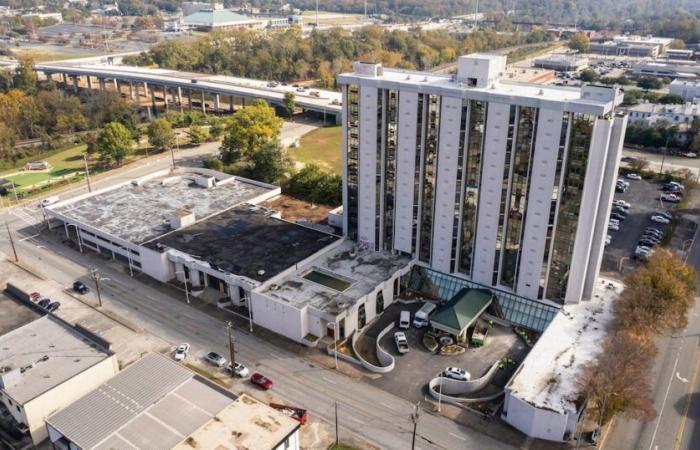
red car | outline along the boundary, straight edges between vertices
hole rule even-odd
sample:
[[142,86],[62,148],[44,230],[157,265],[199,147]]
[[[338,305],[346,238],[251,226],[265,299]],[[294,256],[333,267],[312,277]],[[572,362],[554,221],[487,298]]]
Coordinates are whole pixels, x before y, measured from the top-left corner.
[[251,377],[251,381],[252,383],[257,385],[263,389],[268,390],[272,387],[273,383],[273,382],[261,374],[259,373],[254,373]]

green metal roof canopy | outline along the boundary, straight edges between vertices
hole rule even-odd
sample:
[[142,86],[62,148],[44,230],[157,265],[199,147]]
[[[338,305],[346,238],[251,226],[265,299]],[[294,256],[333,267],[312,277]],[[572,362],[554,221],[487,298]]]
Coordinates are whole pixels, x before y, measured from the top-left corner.
[[476,289],[464,288],[456,293],[430,320],[432,327],[457,335],[460,335],[477,320],[480,315],[484,312],[495,298],[494,294],[490,291],[486,289]]

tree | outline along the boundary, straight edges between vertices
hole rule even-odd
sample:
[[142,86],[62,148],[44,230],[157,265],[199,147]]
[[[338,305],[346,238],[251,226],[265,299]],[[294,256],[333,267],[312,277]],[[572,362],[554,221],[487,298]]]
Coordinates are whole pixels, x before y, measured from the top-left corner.
[[568,43],[568,47],[579,52],[583,53],[587,52],[590,47],[590,40],[588,36],[583,32],[579,32],[572,35]]
[[200,144],[209,140],[210,134],[207,129],[205,129],[198,125],[194,124],[191,125],[188,133],[190,137],[190,141],[194,144]]
[[647,169],[648,168],[650,164],[648,160],[644,158],[636,158],[629,163],[631,171],[639,173]]
[[674,40],[670,43],[669,48],[674,49],[679,49],[681,50],[686,48],[686,46],[685,42],[681,39],[672,39]]
[[663,83],[661,79],[654,77],[642,77],[637,80],[637,86],[647,91],[651,89],[660,89],[663,87]]
[[581,81],[586,82],[592,82],[596,81],[599,77],[598,73],[594,70],[588,68],[581,71],[580,76]]
[[291,170],[292,166],[291,160],[277,139],[263,144],[260,149],[253,154],[251,160],[253,164],[250,172],[248,176],[253,179],[267,183],[274,183],[278,182]]
[[119,165],[132,150],[133,144],[131,134],[125,126],[118,122],[111,122],[104,127],[97,137],[97,144],[100,154],[100,160],[108,164],[113,162]]
[[69,133],[71,134],[76,131],[86,129],[88,125],[86,118],[79,112],[73,112],[71,113],[67,113],[59,114],[56,118],[56,122],[55,127],[58,132],[63,133]]
[[37,76],[34,70],[34,59],[27,57],[23,57],[18,60],[18,66],[16,70],[13,82],[15,88],[20,89],[28,93],[32,93],[36,92]]
[[284,95],[284,102],[285,108],[287,113],[290,118],[294,116],[293,115],[295,108],[295,94],[292,92],[286,92]]
[[342,203],[342,177],[324,172],[318,165],[312,164],[308,164],[283,184],[283,192],[292,196],[312,202],[335,206]]
[[681,104],[686,103],[684,99],[681,95],[668,93],[670,94],[665,94],[660,97],[659,96],[658,103],[665,104]]
[[0,121],[0,159],[10,159],[14,160],[14,151],[13,151],[17,138],[16,132],[12,129],[7,126],[4,121]]
[[255,152],[261,148],[263,144],[277,139],[281,130],[282,120],[275,115],[275,110],[262,100],[258,100],[245,108],[236,111],[229,121],[221,147],[221,158],[225,165],[237,162],[242,158],[250,159]]
[[175,143],[175,134],[170,123],[165,118],[160,118],[151,122],[148,128],[148,141],[152,146],[162,150],[168,150],[172,148]]

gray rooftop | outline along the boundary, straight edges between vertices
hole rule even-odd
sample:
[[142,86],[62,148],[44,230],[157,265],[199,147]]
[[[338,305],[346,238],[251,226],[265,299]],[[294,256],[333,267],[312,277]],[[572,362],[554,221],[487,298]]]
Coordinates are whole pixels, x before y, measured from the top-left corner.
[[190,169],[180,169],[176,174],[153,178],[146,181],[129,183],[72,201],[61,202],[47,210],[65,216],[69,219],[89,226],[109,235],[134,243],[139,244],[158,237],[172,230],[169,221],[177,211],[186,210],[194,213],[196,220],[199,220],[255,198],[277,188],[224,174],[217,174],[217,186],[206,188],[199,185],[195,181],[203,176]]
[[[298,269],[295,273],[266,288],[263,293],[288,303],[297,308],[302,308],[306,305],[333,315],[337,315],[356,303],[359,299],[373,291],[382,282],[386,281],[396,272],[407,268],[411,261],[410,257],[383,251],[378,252],[372,251],[356,250],[354,242],[346,240],[337,247],[320,255],[316,258]],[[350,283],[349,287],[341,292],[305,278],[308,273],[314,270]]]
[[43,316],[0,337],[0,367],[20,371],[18,381],[14,385],[3,388],[4,392],[18,403],[23,404],[48,391],[107,358],[111,355],[97,348],[93,342],[51,316]]
[[265,208],[249,205],[241,205],[181,230],[170,233],[148,244],[151,248],[163,250],[171,248],[205,262],[219,270],[262,282],[298,263],[339,239],[339,237],[272,217],[273,211]]
[[238,398],[233,394],[205,380],[183,366],[160,354],[151,353],[125,369],[114,377],[72,404],[47,419],[48,424],[82,449],[156,449],[173,448],[234,402]]

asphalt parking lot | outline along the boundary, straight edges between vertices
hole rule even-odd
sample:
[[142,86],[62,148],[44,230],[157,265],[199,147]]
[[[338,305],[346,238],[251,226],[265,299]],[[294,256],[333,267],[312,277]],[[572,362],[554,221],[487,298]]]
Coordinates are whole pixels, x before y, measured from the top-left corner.
[[666,202],[661,202],[659,198],[662,192],[660,184],[652,181],[640,180],[626,180],[631,184],[626,193],[616,193],[614,198],[623,200],[631,204],[627,219],[620,223],[620,230],[616,232],[609,229],[608,233],[612,238],[611,243],[605,248],[602,271],[613,276],[619,276],[632,270],[639,263],[633,258],[635,248],[645,228],[652,226],[663,231],[667,230],[668,226],[650,221],[652,213],[663,210],[675,211],[677,205]]

